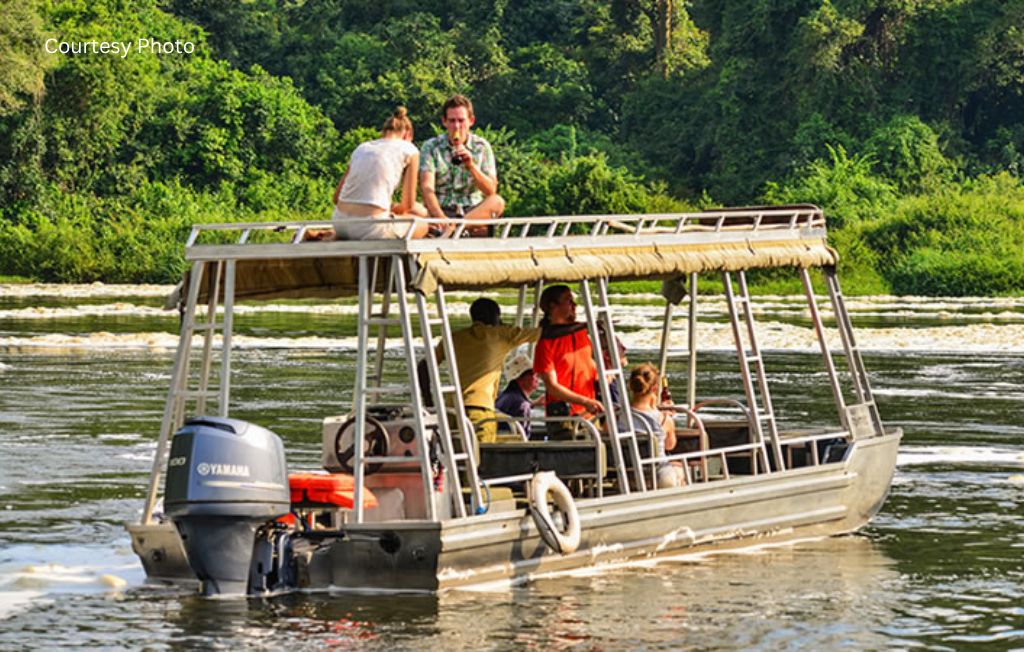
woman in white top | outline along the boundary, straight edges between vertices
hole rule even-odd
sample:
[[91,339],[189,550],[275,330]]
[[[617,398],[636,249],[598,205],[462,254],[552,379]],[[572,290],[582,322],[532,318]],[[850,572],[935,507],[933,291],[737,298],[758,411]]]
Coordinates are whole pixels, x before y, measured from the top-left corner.
[[[425,217],[427,210],[416,202],[419,150],[413,143],[413,128],[405,107],[398,107],[395,112],[384,124],[381,138],[360,144],[352,154],[349,164],[334,193],[333,200],[335,207],[332,218],[337,239],[361,240],[368,239],[393,239],[405,237],[412,223],[395,223],[395,218]],[[428,224],[415,225],[412,238],[422,238],[427,234]],[[401,201],[392,204],[392,196],[401,183]],[[351,223],[352,219],[370,220],[374,222]]]
[[[631,398],[632,415],[634,428],[638,434],[649,431],[654,434],[657,442],[657,456],[663,456],[677,445],[675,426],[670,414],[658,409],[661,388],[660,375],[656,367],[649,363],[642,363],[632,369],[628,382]],[[658,488],[676,487],[686,484],[685,473],[680,462],[674,460],[656,463]]]

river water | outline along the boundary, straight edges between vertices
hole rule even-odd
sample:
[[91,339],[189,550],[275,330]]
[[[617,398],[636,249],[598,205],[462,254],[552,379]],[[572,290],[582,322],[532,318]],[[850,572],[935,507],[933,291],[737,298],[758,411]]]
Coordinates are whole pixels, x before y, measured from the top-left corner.
[[[288,649],[585,649],[1024,649],[1024,300],[850,299],[851,309],[884,420],[906,430],[892,491],[879,517],[856,535],[751,550],[598,569],[489,592],[456,591],[437,596],[359,596],[340,594],[295,594],[264,600],[203,600],[179,589],[147,586],[122,524],[138,519],[169,378],[177,316],[159,309],[167,288],[139,286],[0,286],[0,648]],[[269,426],[286,440],[292,470],[318,465],[320,419],[347,411],[353,370],[354,308],[344,303],[246,305],[236,321],[240,351],[233,366],[234,416]],[[776,405],[782,422],[828,424],[836,418],[802,302],[779,296],[760,302],[759,316]],[[701,395],[739,395],[720,305],[711,304],[701,315],[702,340],[708,347],[698,381]],[[647,297],[629,297],[617,315],[632,362],[655,358],[657,308],[643,305]],[[674,385],[685,376],[680,360],[670,366]],[[396,351],[390,373],[401,372]]]

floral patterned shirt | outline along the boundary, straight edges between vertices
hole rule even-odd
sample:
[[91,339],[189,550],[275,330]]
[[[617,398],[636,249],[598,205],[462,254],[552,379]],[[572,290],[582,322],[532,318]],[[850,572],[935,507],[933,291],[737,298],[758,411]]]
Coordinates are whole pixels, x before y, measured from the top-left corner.
[[[453,149],[450,144],[446,132],[426,141],[421,148],[420,165],[420,172],[433,172],[435,176],[435,190],[439,203],[443,207],[460,205],[467,209],[483,201],[484,197],[475,184],[472,176],[464,165],[453,164],[451,160]],[[496,177],[496,164],[491,146],[487,140],[470,132],[465,147],[470,153],[478,169],[487,176]]]

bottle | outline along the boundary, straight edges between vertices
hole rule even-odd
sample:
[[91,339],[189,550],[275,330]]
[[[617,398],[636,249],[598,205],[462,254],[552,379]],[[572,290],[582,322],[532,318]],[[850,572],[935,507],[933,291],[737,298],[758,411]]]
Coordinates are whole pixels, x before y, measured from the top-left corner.
[[456,134],[451,138],[452,144],[452,149],[451,162],[455,165],[461,165],[463,161],[462,155],[454,151],[457,150],[461,141],[461,137],[460,134]]
[[660,400],[662,404],[673,404],[668,382],[668,379],[666,375],[663,375],[661,379],[662,388],[661,389]]

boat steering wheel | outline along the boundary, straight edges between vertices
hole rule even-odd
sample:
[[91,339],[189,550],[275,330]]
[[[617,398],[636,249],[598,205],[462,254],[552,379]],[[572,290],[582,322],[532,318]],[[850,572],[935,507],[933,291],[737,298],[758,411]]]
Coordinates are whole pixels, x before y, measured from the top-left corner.
[[[381,422],[368,414],[365,418],[364,443],[364,456],[379,457],[387,456],[389,451],[389,439],[387,431]],[[355,454],[354,437],[354,427],[356,423],[356,418],[352,417],[345,422],[339,430],[335,440],[335,451],[339,465],[345,473],[354,474],[354,467],[352,463]],[[371,463],[366,465],[365,473],[369,475],[377,472],[383,467],[383,463]]]

